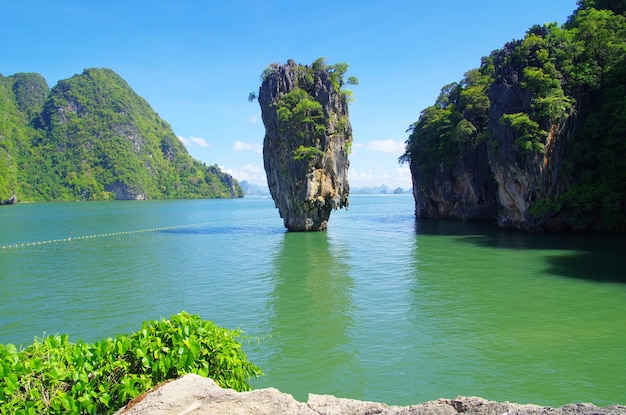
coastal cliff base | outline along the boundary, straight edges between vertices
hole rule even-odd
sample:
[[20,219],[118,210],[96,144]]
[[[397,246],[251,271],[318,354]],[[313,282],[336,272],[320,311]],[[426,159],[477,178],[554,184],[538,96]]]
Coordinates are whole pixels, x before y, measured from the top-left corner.
[[115,415],[138,415],[142,414],[161,415],[179,414],[194,415],[208,414],[215,415],[227,414],[282,415],[360,415],[371,414],[394,415],[413,415],[422,414],[435,415],[478,414],[510,415],[537,414],[555,415],[566,414],[626,414],[626,405],[615,405],[607,407],[597,407],[591,404],[578,404],[566,405],[558,408],[495,402],[476,397],[458,397],[454,399],[442,399],[405,407],[388,405],[381,403],[345,399],[327,395],[318,395],[310,394],[306,403],[296,401],[292,396],[273,388],[260,389],[248,392],[238,392],[218,387],[213,380],[190,374],[173,381],[164,383],[132,401],[125,407],[119,410]]

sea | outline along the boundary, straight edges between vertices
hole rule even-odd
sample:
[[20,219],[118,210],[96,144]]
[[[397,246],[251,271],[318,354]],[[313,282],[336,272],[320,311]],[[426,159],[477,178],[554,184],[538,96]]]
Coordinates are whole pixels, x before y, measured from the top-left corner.
[[242,330],[244,350],[265,375],[252,381],[253,388],[275,387],[304,402],[311,393],[405,405],[455,396],[479,396],[493,400],[556,406],[587,401],[599,405],[626,403],[626,237],[613,235],[532,234],[503,231],[492,224],[416,219],[411,194],[351,195],[349,209],[332,212],[327,232],[287,233],[270,196],[257,196],[240,199],[39,203],[0,206],[0,343],[25,347],[45,335],[68,334],[72,340],[91,342],[140,329],[142,321],[165,318],[185,310],[226,328]]

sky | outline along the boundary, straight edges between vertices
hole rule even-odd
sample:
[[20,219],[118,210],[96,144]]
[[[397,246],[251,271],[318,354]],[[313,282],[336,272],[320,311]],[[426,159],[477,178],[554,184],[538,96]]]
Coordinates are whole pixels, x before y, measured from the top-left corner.
[[264,129],[258,102],[248,102],[249,92],[259,92],[262,71],[271,63],[286,63],[289,58],[301,64],[309,64],[323,56],[329,64],[344,62],[350,65],[345,77],[355,75],[360,85],[350,86],[355,99],[349,109],[354,141],[350,157],[349,180],[352,188],[386,185],[393,189],[411,187],[409,167],[398,163],[408,137],[407,128],[418,119],[421,111],[434,103],[443,85],[460,81],[468,70],[479,67],[481,58],[509,41],[522,38],[531,25],[555,22],[563,24],[576,8],[576,0],[452,0],[434,1],[414,0],[360,1],[272,0],[100,0],[3,0],[0,5],[2,49],[0,53],[0,74],[6,76],[21,72],[37,72],[46,79],[50,87],[88,68],[110,68],[121,76],[171,127],[193,157],[209,165],[216,164],[240,181],[266,186],[262,155]]

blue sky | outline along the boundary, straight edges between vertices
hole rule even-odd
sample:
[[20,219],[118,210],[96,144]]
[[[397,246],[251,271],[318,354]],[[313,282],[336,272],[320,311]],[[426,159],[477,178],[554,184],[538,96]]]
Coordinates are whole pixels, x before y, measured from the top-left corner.
[[272,62],[284,63],[291,58],[302,64],[309,64],[319,57],[326,57],[329,63],[346,62],[349,66],[348,76],[355,75],[361,84],[351,87],[356,101],[349,107],[354,139],[350,170],[350,183],[353,188],[385,184],[393,188],[411,186],[408,166],[397,163],[407,137],[406,130],[425,107],[433,104],[442,86],[461,79],[466,71],[479,66],[481,58],[508,41],[521,38],[530,26],[550,22],[563,23],[576,8],[576,0],[459,0],[431,1],[415,0],[361,1],[207,0],[110,0],[106,1],[64,0],[6,0],[0,4],[2,49],[0,53],[0,73],[6,76],[20,72],[39,72],[52,88],[58,82],[91,67],[109,68],[115,71],[169,123],[193,157],[208,164],[216,164],[239,180],[266,184],[261,151],[264,133],[258,103],[247,102],[248,93],[259,89],[261,72]]

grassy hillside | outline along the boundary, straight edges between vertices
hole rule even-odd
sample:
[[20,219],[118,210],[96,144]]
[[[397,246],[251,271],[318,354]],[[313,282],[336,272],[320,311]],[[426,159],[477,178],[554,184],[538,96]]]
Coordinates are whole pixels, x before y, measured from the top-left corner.
[[18,200],[87,200],[243,197],[243,191],[235,180],[216,166],[206,166],[190,156],[169,125],[159,117],[146,101],[137,95],[120,76],[108,69],[87,69],[83,73],[61,81],[50,90],[41,76],[34,74],[19,74],[0,78],[0,115],[3,121],[0,125],[0,199],[4,200],[15,194]]

